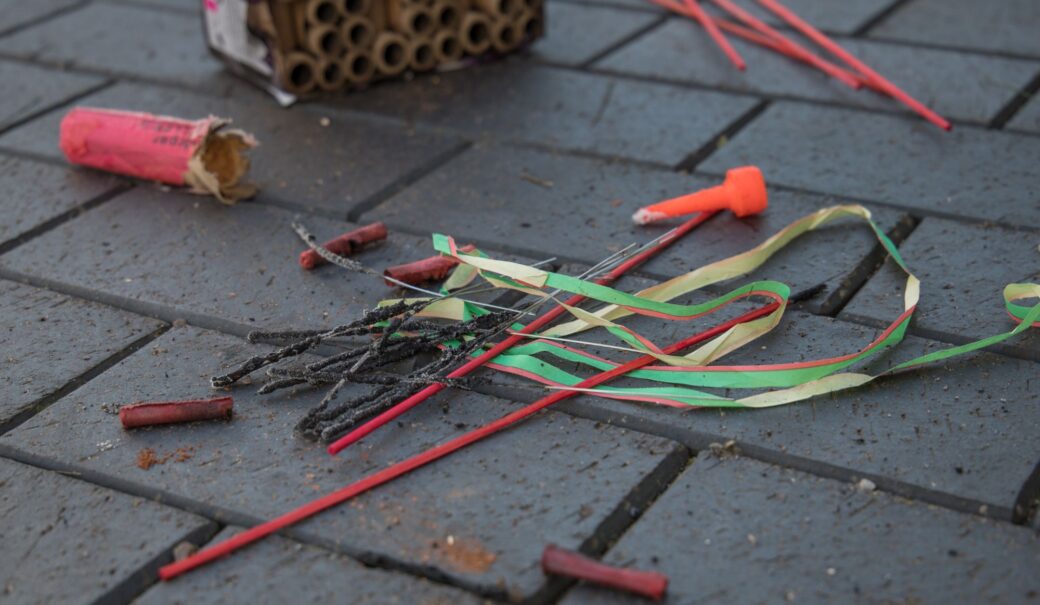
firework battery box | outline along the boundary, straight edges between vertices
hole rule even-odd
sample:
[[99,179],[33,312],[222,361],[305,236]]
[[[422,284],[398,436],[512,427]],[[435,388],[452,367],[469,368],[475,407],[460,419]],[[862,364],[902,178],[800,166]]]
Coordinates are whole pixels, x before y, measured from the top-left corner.
[[212,52],[234,72],[265,88],[283,104],[324,91],[359,90],[376,81],[397,78],[405,74],[454,69],[518,50],[544,34],[544,0],[203,0],[203,17],[207,42]]

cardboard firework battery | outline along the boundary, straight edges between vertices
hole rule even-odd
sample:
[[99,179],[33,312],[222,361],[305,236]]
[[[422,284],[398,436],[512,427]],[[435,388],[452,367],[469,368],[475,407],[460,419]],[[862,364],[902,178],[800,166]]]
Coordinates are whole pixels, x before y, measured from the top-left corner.
[[78,107],[66,114],[61,123],[59,144],[69,162],[111,172],[172,185],[189,187],[192,192],[210,194],[227,204],[251,197],[256,193],[256,187],[242,181],[249,167],[249,161],[243,153],[257,144],[252,135],[240,130],[225,128],[229,120],[211,116],[203,119],[189,120],[138,112]]
[[510,53],[544,35],[543,0],[199,0],[203,2],[203,21],[208,47],[230,70],[270,92],[282,106],[292,104],[297,98],[324,91],[362,89],[374,81],[399,78],[407,71],[452,70],[482,63],[485,58]]

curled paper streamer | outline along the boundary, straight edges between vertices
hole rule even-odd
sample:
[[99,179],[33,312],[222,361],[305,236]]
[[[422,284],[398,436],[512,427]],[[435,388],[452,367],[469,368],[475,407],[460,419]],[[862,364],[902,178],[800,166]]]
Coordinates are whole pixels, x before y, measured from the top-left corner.
[[[1005,308],[1018,325],[1008,332],[917,357],[876,375],[842,371],[902,342],[920,296],[920,283],[903,260],[897,248],[872,220],[869,210],[856,204],[825,208],[796,221],[752,249],[631,294],[572,277],[512,262],[463,253],[449,236],[434,235],[434,248],[477,270],[491,284],[545,297],[554,289],[581,294],[607,305],[593,312],[567,307],[574,320],[541,333],[545,337],[513,348],[493,360],[489,367],[526,377],[552,387],[567,389],[583,379],[552,364],[547,358],[588,366],[600,372],[620,365],[547,338],[571,335],[595,328],[603,328],[628,347],[655,357],[662,363],[631,372],[627,376],[652,382],[655,386],[636,388],[598,387],[587,390],[590,394],[615,399],[650,402],[679,407],[770,407],[799,401],[815,396],[861,386],[890,373],[949,358],[1000,343],[1040,323],[1040,303],[1028,307],[1016,301],[1040,297],[1039,284],[1009,284],[1004,290]],[[843,218],[865,220],[890,256],[906,275],[903,312],[875,339],[857,351],[837,357],[791,363],[755,365],[708,365],[767,333],[780,323],[791,289],[780,281],[762,280],[749,283],[704,303],[687,305],[670,302],[684,294],[752,272],[797,237]],[[615,321],[635,313],[671,320],[688,320],[714,313],[736,301],[751,296],[766,296],[781,304],[768,316],[735,326],[686,355],[666,355],[651,341]],[[442,302],[431,304],[422,314],[453,319],[482,312],[472,306]],[[742,398],[729,398],[698,390],[704,388],[727,389],[768,389]]]

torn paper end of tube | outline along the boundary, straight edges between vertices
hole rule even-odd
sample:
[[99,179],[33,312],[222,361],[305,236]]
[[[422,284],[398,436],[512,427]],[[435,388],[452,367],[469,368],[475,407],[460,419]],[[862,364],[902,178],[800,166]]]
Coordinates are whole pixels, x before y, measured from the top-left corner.
[[635,224],[644,225],[666,219],[671,217],[664,213],[652,211],[646,208],[641,208],[632,215],[632,219]]
[[60,145],[69,162],[106,171],[178,186],[188,186],[192,192],[212,195],[227,205],[256,195],[256,186],[241,181],[250,167],[245,152],[257,145],[255,138],[245,131],[225,128],[231,121],[213,116],[195,121],[138,112],[76,107],[61,120]]

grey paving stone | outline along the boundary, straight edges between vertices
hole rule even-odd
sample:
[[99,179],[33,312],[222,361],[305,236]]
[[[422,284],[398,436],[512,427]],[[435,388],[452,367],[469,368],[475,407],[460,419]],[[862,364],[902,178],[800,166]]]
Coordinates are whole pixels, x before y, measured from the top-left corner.
[[[515,409],[504,400],[469,392],[446,392],[334,459],[322,447],[293,435],[293,427],[305,410],[318,402],[322,394],[310,391],[265,397],[255,396],[255,385],[234,390],[236,416],[230,423],[201,423],[127,432],[101,407],[133,400],[205,396],[210,392],[206,376],[257,351],[230,337],[186,327],[173,329],[156,342],[155,353],[142,350],[1,439],[0,443],[103,473],[213,507],[232,523],[243,514],[265,519],[302,504],[373,471]],[[644,477],[677,447],[670,441],[549,412],[300,525],[300,537],[339,544],[354,552],[436,567],[458,580],[486,588],[528,594],[544,581],[536,562],[546,541],[577,547]],[[148,470],[137,467],[138,454],[150,447],[158,458],[186,452]]]
[[[4,547],[0,552],[0,580],[4,603],[50,603],[93,602],[105,596],[123,601],[147,584],[148,578],[130,578],[144,567],[164,558],[169,549],[183,539],[206,531],[212,524],[197,516],[58,474],[0,458],[0,513],[4,520],[0,532]],[[113,588],[122,595],[112,595]],[[128,581],[132,586],[119,586]]]
[[1040,152],[1040,141],[1033,137],[960,126],[948,134],[917,118],[903,118],[780,102],[772,106],[699,167],[706,172],[719,173],[734,165],[757,164],[773,183],[841,195],[846,199],[876,200],[924,211],[1040,227],[1040,188],[1033,177]]
[[870,31],[870,35],[874,37],[929,43],[959,48],[1008,52],[1040,57],[1040,37],[1035,35],[1040,25],[1040,14],[1031,0],[1008,0],[994,4],[983,0],[913,0],[897,10]]
[[1035,95],[1005,126],[1006,129],[1036,133],[1040,133],[1040,100]]
[[4,350],[0,376],[0,428],[41,398],[56,391],[73,379],[161,325],[156,321],[36,288],[0,280],[0,326],[0,345]]
[[[595,63],[596,67],[619,73],[647,76],[746,93],[821,100],[852,106],[905,112],[903,106],[884,96],[865,90],[855,91],[815,69],[743,40],[734,39],[732,43],[748,64],[745,73],[734,69],[699,25],[687,19],[672,19],[664,25]],[[953,51],[926,49],[852,39],[835,38],[843,46],[915,97],[948,118],[986,123],[1040,71],[1040,62],[976,55]],[[958,81],[958,86],[949,86],[950,81]]]
[[[0,81],[4,82],[4,93],[0,98],[0,132],[37,112],[64,101],[102,83],[102,79],[97,77],[48,69],[11,61],[0,60]],[[33,3],[18,3],[21,5]]]
[[[262,145],[251,153],[250,177],[261,189],[261,197],[271,197],[294,203],[345,213],[353,207],[453,149],[460,143],[454,138],[412,133],[399,127],[333,113],[317,114],[297,108],[287,110],[280,108],[257,90],[231,99],[133,84],[121,84],[84,99],[81,104],[102,107],[112,107],[193,118],[212,114],[232,118],[235,125],[254,134]],[[0,137],[0,146],[61,158],[57,144],[60,121],[65,111],[56,111]],[[329,120],[329,126],[321,126],[323,116]]]
[[62,168],[39,162],[0,155],[0,191],[4,191],[7,204],[5,221],[0,224],[0,245],[55,217],[118,187],[120,182],[113,177],[79,170]]
[[28,25],[37,20],[46,18],[47,16],[76,5],[78,0],[37,0],[33,2],[6,2],[3,10],[0,14],[0,34]]
[[0,51],[14,55],[81,68],[86,68],[112,74],[198,85],[220,70],[220,64],[209,54],[202,36],[202,26],[197,16],[187,13],[158,10],[126,4],[93,3],[82,9],[64,14],[37,26],[19,31],[0,40]]
[[673,165],[714,137],[756,103],[750,98],[642,82],[633,82],[532,65],[518,60],[507,60],[500,63],[432,77],[416,78],[412,83],[388,83],[336,102],[338,106],[380,113],[470,133],[475,136],[491,135],[508,139]]
[[[629,217],[639,206],[718,184],[718,179],[687,175],[521,149],[488,145],[475,147],[363,216],[407,228],[414,225],[416,216],[424,215],[423,228],[504,247],[533,256],[548,250],[562,259],[591,265],[632,241],[644,242],[663,233],[679,221],[656,227],[636,227]],[[762,216],[740,220],[729,214],[712,219],[639,270],[663,280],[753,247],[792,221],[838,201],[820,196],[772,191],[770,209]],[[753,276],[784,280],[797,290],[825,283],[828,289],[815,300],[825,301],[873,248],[876,240],[865,225],[830,226],[800,239]],[[876,218],[886,231],[898,220],[896,212],[881,210]]]
[[[656,405],[583,397],[575,400],[594,417],[618,425],[666,434],[697,448],[733,439],[759,459],[786,460],[797,456],[807,468],[825,465],[846,469],[845,473],[902,482],[901,492],[919,497],[923,490],[930,490],[929,500],[969,511],[986,504],[990,514],[1009,519],[1020,490],[1040,458],[1036,435],[1040,427],[1040,409],[1036,405],[1036,362],[983,353],[958,358],[878,380],[865,387],[784,406],[758,410],[682,410]],[[713,365],[771,364],[829,358],[859,351],[877,337],[881,330],[789,310],[776,330]],[[750,308],[743,304],[718,316],[681,324],[640,317],[622,321],[661,347],[730,318]],[[910,336],[894,351],[849,369],[873,374],[922,354],[951,346]],[[496,373],[489,390],[537,395],[529,381]],[[572,336],[582,340],[618,344],[617,340],[598,330]],[[627,361],[633,354],[603,349],[592,352],[617,361]],[[617,387],[649,386],[654,383],[627,378],[612,382]],[[757,391],[737,390],[727,393],[735,398]],[[704,301],[704,296],[683,298],[678,301]]]
[[645,0],[548,0],[552,2],[575,4],[582,6],[594,6],[598,5],[609,6],[614,6],[632,9],[639,9],[644,11],[661,13],[665,10]]
[[544,60],[561,64],[580,65],[596,56],[659,19],[658,15],[648,12],[639,12],[602,6],[579,5],[562,2],[550,2],[545,7],[547,32],[545,37],[535,42],[530,51],[532,55]]
[[[959,342],[965,339],[975,340],[1011,330],[1013,325],[1005,310],[1002,295],[1003,287],[1009,283],[1040,281],[1040,234],[1025,232],[1018,232],[994,226],[976,226],[935,218],[925,218],[901,247],[904,258],[922,282],[921,299],[913,328],[933,337]],[[876,320],[902,310],[902,272],[889,261],[860,291],[842,313],[848,316]],[[1030,330],[999,346],[1022,356],[1040,360],[1040,330]]]
[[[231,594],[239,602],[348,602],[368,605],[381,604],[422,603],[431,605],[478,604],[483,600],[463,591],[411,576],[366,567],[342,555],[280,537],[275,536],[216,565],[197,570],[172,582],[158,584],[133,602],[138,605],[157,605],[225,603]],[[240,532],[243,528],[229,527],[215,537],[214,542],[223,541]]]
[[[341,324],[383,299],[400,295],[377,278],[329,266],[309,272],[298,267],[298,254],[305,248],[290,227],[294,217],[292,212],[248,202],[227,208],[212,199],[139,187],[29,242],[0,258],[0,266],[109,296],[122,297],[171,309],[169,313],[198,322],[211,316],[243,325],[278,329],[328,326]],[[392,233],[386,242],[356,255],[358,261],[381,272],[385,267],[426,257],[434,253],[429,238]],[[301,220],[322,242],[351,229],[354,225],[316,217]]]
[[[830,0],[787,0],[784,5],[822,31],[840,33],[853,33],[892,4],[896,0],[847,0],[840,2],[834,2]],[[766,22],[774,25],[785,24],[782,20],[755,2],[739,4],[744,8]]]
[[[1034,570],[1040,562],[1040,545],[1028,529],[917,504],[885,494],[857,492],[852,486],[744,459],[716,460],[706,456],[699,458],[607,555],[609,563],[663,572],[671,578],[666,603],[718,602],[764,603],[769,602],[943,603],[954,602],[1023,603],[1034,599],[1040,587]],[[597,588],[579,586],[562,601],[566,605],[585,603],[637,603],[643,601]]]

